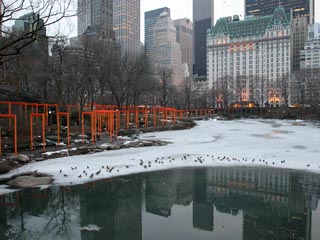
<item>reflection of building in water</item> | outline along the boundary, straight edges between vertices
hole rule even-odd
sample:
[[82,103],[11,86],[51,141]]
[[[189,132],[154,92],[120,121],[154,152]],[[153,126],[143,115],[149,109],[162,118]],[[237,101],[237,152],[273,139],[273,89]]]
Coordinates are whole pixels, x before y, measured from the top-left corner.
[[308,203],[307,208],[309,208],[312,210],[316,210],[318,206],[318,200],[320,197],[320,179],[319,175],[315,174],[306,173],[302,173],[300,174],[299,175],[299,183],[302,187],[303,191],[305,195],[308,200]]
[[[0,205],[0,239],[6,239],[7,223],[7,217],[6,208]],[[1,195],[0,198],[2,197]]]
[[306,239],[310,239],[310,234],[307,230],[309,226],[311,218],[310,215],[296,215],[291,217],[287,217],[283,216],[279,217],[276,215],[267,215],[267,209],[263,213],[257,214],[249,214],[244,209],[243,226],[243,240],[256,239],[294,239],[300,239],[298,240]]
[[146,198],[146,211],[153,214],[161,216],[167,217],[171,215],[171,208],[175,203],[177,199],[177,189],[180,182],[181,176],[181,171],[171,170],[167,171],[153,173],[147,178],[146,183],[145,200]]
[[[242,236],[243,240],[260,239],[294,239],[305,240],[310,239],[311,235],[312,218],[311,211],[317,209],[318,199],[320,195],[320,176],[316,174],[295,172],[268,168],[264,169],[244,168],[222,168],[170,170],[143,175],[130,176],[125,179],[130,181],[105,180],[80,186],[68,187],[54,187],[46,190],[32,189],[6,195],[0,197],[0,239],[21,239],[21,232],[26,239],[41,239],[42,235],[47,239],[80,239],[84,240],[99,239],[107,239],[120,240],[125,239],[142,240],[142,183],[141,179],[145,179],[146,201],[146,212],[163,216],[170,216],[171,208],[176,204],[187,206],[193,201],[192,207],[193,213],[193,228],[209,231],[213,231],[214,223],[214,209],[219,212],[236,215],[240,212],[243,217]],[[84,227],[92,224],[102,228],[99,232],[91,231],[80,231],[80,227]]]
[[193,173],[194,171],[190,169],[185,169],[187,170],[181,170],[181,177],[179,182],[177,186],[177,199],[176,204],[178,205],[182,205],[187,206],[192,202],[193,198]]
[[116,225],[116,232],[115,239],[123,240],[128,239],[128,236],[130,236],[130,240],[142,240],[142,197],[141,184],[139,179],[135,179],[134,184],[124,184],[122,191],[117,192],[116,196],[117,202],[115,219]]
[[141,184],[139,179],[135,178],[131,183],[124,182],[108,183],[98,182],[93,184],[91,190],[89,186],[85,191],[81,191],[81,226],[88,226],[90,223],[101,227],[101,231],[97,232],[81,231],[81,237],[83,240],[88,239],[109,239],[126,239],[128,235],[133,240],[142,240],[142,211],[141,204],[142,206]]
[[296,173],[291,173],[289,176],[289,192],[288,196],[289,200],[289,207],[290,211],[295,213],[302,214],[305,212],[306,204],[307,200],[304,194],[302,187],[299,183],[299,175]]
[[[267,198],[265,199],[280,202],[288,201],[285,196],[287,194],[289,186],[289,172],[281,170],[273,169],[264,169],[242,168],[213,168],[208,170],[207,178],[209,186],[214,185],[216,190],[218,190],[217,186],[226,187],[231,187],[225,190],[228,191],[235,189],[245,189],[252,193],[255,197],[259,193],[263,193],[263,196]],[[210,186],[208,190],[213,190]]]
[[153,173],[146,179],[146,211],[153,214],[166,217],[171,216],[171,209],[174,204],[188,206],[193,201],[193,227],[208,231],[213,231],[213,205],[207,201],[206,178],[206,169],[183,169],[181,170],[172,170],[163,172]]
[[213,204],[207,201],[207,169],[198,169],[194,170],[194,190],[193,213],[193,227],[208,231],[213,231],[213,224],[214,226],[213,219],[214,218],[213,211]]
[[311,225],[311,210],[307,208],[309,199],[305,197],[302,186],[299,182],[299,175],[285,170],[277,169],[231,168],[216,168],[208,170],[207,176],[208,190],[209,198],[213,201],[218,211],[232,213],[239,210],[243,210],[243,239],[310,239]]

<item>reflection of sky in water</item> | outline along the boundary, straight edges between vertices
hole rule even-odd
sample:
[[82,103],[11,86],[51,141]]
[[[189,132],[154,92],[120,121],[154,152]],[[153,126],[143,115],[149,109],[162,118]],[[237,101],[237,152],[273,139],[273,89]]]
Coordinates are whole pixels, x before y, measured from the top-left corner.
[[[0,239],[131,239],[181,239],[185,240],[199,239],[320,239],[320,211],[318,207],[318,199],[320,195],[320,175],[309,173],[288,171],[283,169],[263,168],[227,168],[217,167],[204,169],[181,169],[141,174],[71,187],[55,187],[44,190],[32,189],[0,196]],[[91,224],[101,228],[100,232],[80,229]]]

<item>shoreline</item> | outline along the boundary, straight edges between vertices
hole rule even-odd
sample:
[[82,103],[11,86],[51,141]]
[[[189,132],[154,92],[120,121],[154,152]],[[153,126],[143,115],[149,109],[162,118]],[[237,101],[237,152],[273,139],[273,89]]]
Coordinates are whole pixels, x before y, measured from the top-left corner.
[[[303,151],[302,145],[296,149],[278,152],[273,148],[278,146],[278,144],[274,145],[273,141],[283,141],[282,136],[293,134],[291,128],[298,129],[299,135],[308,135],[307,131],[316,134],[315,131],[320,131],[318,126],[312,126],[304,122],[299,125],[293,125],[294,121],[254,119],[240,119],[242,120],[224,121],[217,121],[213,120],[203,121],[199,121],[197,126],[191,129],[174,131],[144,133],[140,137],[141,142],[148,139],[172,142],[172,144],[161,146],[154,146],[142,148],[130,148],[85,155],[79,155],[63,158],[52,159],[34,163],[30,163],[5,175],[0,175],[2,177],[11,177],[14,173],[31,172],[36,170],[40,173],[44,173],[53,177],[54,181],[50,186],[56,186],[76,185],[103,179],[106,179],[145,172],[149,172],[180,168],[207,167],[256,167],[260,168],[267,167],[279,168],[296,171],[304,171],[316,173],[320,173],[320,164],[315,161],[318,152],[311,151],[301,155],[307,158],[309,154],[312,161],[309,164],[304,160],[299,159],[299,156],[291,152],[296,152]],[[258,132],[259,128],[271,129],[275,128],[278,131],[273,138],[263,140],[262,143],[269,141],[272,145],[271,149],[260,148],[266,152],[247,151],[238,147],[240,151],[236,149],[232,152],[228,153],[231,147],[224,142],[225,138],[235,141],[234,136],[238,136],[240,130],[245,133],[250,130],[250,125],[254,126]],[[257,137],[249,135],[249,139],[244,138],[248,143],[252,144],[252,137],[258,145],[258,139],[265,135],[256,133]],[[205,128],[210,128],[225,134],[225,136],[211,136],[209,131]],[[0,194],[4,194],[4,188],[0,188]],[[241,126],[243,130],[235,128],[237,125]],[[289,156],[294,156],[298,159],[289,159]],[[269,155],[269,150],[274,151],[273,155]],[[208,146],[216,146],[212,149],[206,148]],[[283,164],[284,155],[288,157]],[[296,136],[290,140],[294,141],[298,138]],[[114,169],[108,172],[106,167]],[[246,145],[244,141],[239,141],[242,144]],[[224,145],[225,151],[220,150]],[[84,170],[88,175],[83,174]]]

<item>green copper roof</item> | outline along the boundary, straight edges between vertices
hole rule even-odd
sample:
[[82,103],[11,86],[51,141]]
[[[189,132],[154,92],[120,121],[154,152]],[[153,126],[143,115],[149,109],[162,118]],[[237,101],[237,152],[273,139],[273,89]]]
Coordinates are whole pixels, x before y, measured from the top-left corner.
[[267,29],[277,25],[289,26],[291,22],[291,13],[285,13],[284,7],[279,7],[275,9],[275,10],[273,15],[266,16],[260,17],[250,17],[244,20],[240,21],[234,21],[229,17],[222,18],[218,19],[216,25],[207,31],[211,36],[220,35],[220,34],[225,35],[230,35],[231,40],[233,38],[246,37],[251,36],[264,35]]

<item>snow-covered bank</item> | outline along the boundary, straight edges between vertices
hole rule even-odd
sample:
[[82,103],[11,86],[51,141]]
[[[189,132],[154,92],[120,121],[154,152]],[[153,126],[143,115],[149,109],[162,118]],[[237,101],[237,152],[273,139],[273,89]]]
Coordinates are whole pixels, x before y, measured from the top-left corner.
[[[198,122],[198,126],[190,130],[159,132],[140,135],[141,139],[157,139],[173,143],[162,147],[134,148],[105,152],[92,155],[75,156],[28,164],[0,177],[8,177],[12,175],[30,171],[36,171],[52,175],[55,179],[54,184],[62,185],[83,183],[100,179],[141,172],[183,167],[226,166],[266,166],[304,170],[320,172],[320,137],[320,128],[310,124],[302,125],[292,121],[268,120],[245,120],[223,121],[210,120]],[[0,187],[0,193],[7,190]]]

